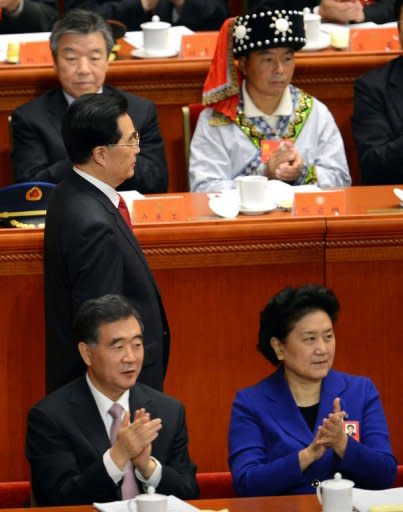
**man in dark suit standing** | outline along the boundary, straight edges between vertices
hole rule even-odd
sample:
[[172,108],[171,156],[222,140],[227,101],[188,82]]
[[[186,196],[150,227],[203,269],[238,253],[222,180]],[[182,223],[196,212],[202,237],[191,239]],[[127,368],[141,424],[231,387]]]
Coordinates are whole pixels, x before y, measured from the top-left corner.
[[183,405],[177,400],[138,382],[144,356],[143,329],[139,314],[123,297],[115,295],[108,295],[84,302],[75,319],[74,330],[79,352],[87,368],[87,373],[48,396],[32,408],[28,416],[26,451],[31,467],[33,492],[39,505],[54,506],[87,504],[132,498],[152,485],[159,493],[174,495],[182,499],[198,498],[198,488],[195,476],[196,468],[189,458],[187,443],[187,430]]
[[140,380],[157,389],[162,389],[169,353],[169,333],[164,310],[157,286],[136,238],[123,216],[124,202],[115,189],[124,181],[133,177],[139,148],[139,136],[128,113],[127,98],[117,91],[109,93],[83,95],[73,102],[63,120],[62,133],[67,152],[74,163],[74,168],[54,190],[48,204],[45,234],[45,307],[46,329],[46,377],[47,391],[51,391],[82,373],[80,359],[73,342],[72,321],[77,310],[85,300],[109,293],[118,293],[127,297],[140,314],[145,326],[144,344],[145,360]]
[[[367,185],[398,184],[403,183],[403,97],[402,93],[403,73],[403,57],[398,57],[380,68],[371,71],[358,78],[355,84],[354,109],[352,120],[353,134],[358,151],[362,183]],[[400,43],[403,48],[403,0],[396,0],[396,16],[398,20]]]
[[[50,43],[56,70],[61,86],[16,109],[12,116],[13,148],[12,158],[15,181],[20,182],[37,180],[58,183],[70,172],[72,164],[66,152],[62,139],[61,128],[62,118],[68,107],[74,100],[83,94],[114,90],[111,86],[104,85],[105,77],[108,66],[108,57],[113,45],[113,39],[109,27],[98,14],[81,10],[72,10],[54,24],[50,38]],[[120,190],[135,189],[142,193],[158,193],[167,191],[168,176],[162,139],[160,133],[155,106],[151,101],[128,93],[124,93],[128,102],[128,111],[142,139],[142,146],[137,160],[136,173],[121,184]]]

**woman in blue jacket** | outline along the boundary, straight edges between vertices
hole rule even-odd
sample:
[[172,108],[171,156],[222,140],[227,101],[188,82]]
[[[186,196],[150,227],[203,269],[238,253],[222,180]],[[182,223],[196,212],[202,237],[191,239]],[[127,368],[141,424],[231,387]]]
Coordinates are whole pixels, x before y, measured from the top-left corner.
[[[338,300],[332,291],[318,285],[308,285],[298,288],[286,288],[271,299],[261,314],[258,350],[278,368],[276,372],[255,385],[238,392],[233,405],[229,433],[229,462],[236,490],[242,496],[301,494],[314,492],[315,482],[330,478],[337,472],[354,481],[357,487],[372,489],[386,488],[392,485],[396,475],[396,461],[391,451],[388,430],[379,395],[371,379],[350,375],[332,370],[336,342],[333,327],[339,308]],[[354,435],[349,435],[349,425],[354,425]]]

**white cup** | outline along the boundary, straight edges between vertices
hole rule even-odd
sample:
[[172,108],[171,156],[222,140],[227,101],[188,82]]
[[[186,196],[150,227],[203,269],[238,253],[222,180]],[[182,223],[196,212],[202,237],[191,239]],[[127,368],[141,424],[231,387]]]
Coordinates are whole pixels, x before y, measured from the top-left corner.
[[158,16],[153,16],[152,21],[143,23],[140,25],[143,33],[143,46],[144,54],[153,55],[158,55],[164,52],[166,52],[169,47],[169,29],[172,25],[167,22],[161,22]]
[[323,508],[323,512],[352,512],[352,489],[354,485],[353,481],[341,478],[341,473],[336,473],[334,479],[327,480],[320,483],[316,490],[318,499]]
[[240,204],[243,209],[256,210],[263,210],[268,204],[268,178],[264,176],[250,175],[252,176],[242,176],[235,179],[238,185],[240,196]]
[[142,494],[138,495],[135,499],[137,508],[137,512],[167,512],[168,508],[168,500],[166,495],[164,495],[153,493],[155,494]]
[[321,15],[314,13],[304,13],[304,19],[305,35],[307,44],[312,43],[317,43],[320,38],[320,33]]

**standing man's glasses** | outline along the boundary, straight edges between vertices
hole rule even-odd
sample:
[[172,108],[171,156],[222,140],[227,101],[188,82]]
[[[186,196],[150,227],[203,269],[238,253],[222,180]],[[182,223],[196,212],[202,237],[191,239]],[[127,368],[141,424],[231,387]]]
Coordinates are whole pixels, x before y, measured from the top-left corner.
[[133,142],[129,143],[123,143],[109,144],[106,146],[111,147],[121,146],[124,147],[135,147],[139,148],[140,146],[140,137],[138,132],[136,131],[133,136],[134,138]]

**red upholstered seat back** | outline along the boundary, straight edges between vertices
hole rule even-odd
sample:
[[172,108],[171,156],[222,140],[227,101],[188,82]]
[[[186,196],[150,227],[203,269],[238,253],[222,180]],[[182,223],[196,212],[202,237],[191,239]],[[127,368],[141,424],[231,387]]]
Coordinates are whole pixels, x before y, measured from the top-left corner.
[[200,498],[204,499],[229,498],[237,496],[233,487],[231,472],[211,472],[209,473],[197,473],[196,477],[200,488]]
[[31,490],[29,481],[21,481],[19,482],[0,482],[0,508],[18,508],[25,507],[30,505],[30,498]]

